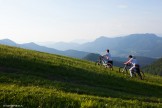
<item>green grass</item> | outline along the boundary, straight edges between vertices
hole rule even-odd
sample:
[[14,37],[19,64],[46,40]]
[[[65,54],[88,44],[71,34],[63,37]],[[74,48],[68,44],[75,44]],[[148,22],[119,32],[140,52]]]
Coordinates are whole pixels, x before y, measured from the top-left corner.
[[85,108],[106,108],[114,107],[118,108],[122,107],[135,108],[142,107],[146,108],[151,107],[162,107],[162,77],[158,76],[154,76],[147,73],[144,80],[139,80],[139,78],[129,78],[129,75],[124,75],[117,72],[119,67],[114,67],[114,72],[99,66],[95,66],[94,63],[77,59],[56,55],[39,52],[28,50],[12,47],[0,45],[0,107],[3,107],[3,105],[21,105],[26,108],[56,108],[54,107],[63,108],[80,108],[78,107]]

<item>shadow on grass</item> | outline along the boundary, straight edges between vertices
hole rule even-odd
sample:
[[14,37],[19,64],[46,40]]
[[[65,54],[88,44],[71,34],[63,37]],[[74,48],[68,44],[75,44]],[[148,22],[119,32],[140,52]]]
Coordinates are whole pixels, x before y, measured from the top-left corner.
[[[21,82],[21,85],[26,86],[27,83],[31,83],[34,85],[39,85],[43,86],[41,82],[41,81],[46,80],[45,85],[47,86],[51,86],[52,82],[58,81],[61,84],[57,88],[66,92],[70,92],[74,93],[92,95],[106,97],[122,98],[129,99],[133,98],[132,96],[134,96],[134,98],[141,98],[139,97],[147,98],[148,100],[145,101],[151,101],[148,98],[151,97],[161,98],[162,96],[162,91],[161,93],[162,87],[160,86],[154,85],[136,82],[137,81],[125,79],[114,75],[109,72],[105,73],[99,72],[100,70],[96,68],[96,72],[92,71],[94,70],[89,70],[84,67],[79,67],[79,68],[66,65],[62,64],[53,64],[49,62],[39,61],[41,60],[31,59],[33,60],[22,58],[12,57],[8,57],[6,58],[0,58],[0,66],[1,64],[0,73],[0,74],[4,73],[9,75],[7,76],[10,77],[17,81],[17,82]],[[36,77],[35,81],[36,80],[40,80],[40,82],[35,83],[30,81],[31,76],[32,77]],[[19,74],[19,77],[15,77],[18,76]],[[24,81],[22,80],[25,79]]]

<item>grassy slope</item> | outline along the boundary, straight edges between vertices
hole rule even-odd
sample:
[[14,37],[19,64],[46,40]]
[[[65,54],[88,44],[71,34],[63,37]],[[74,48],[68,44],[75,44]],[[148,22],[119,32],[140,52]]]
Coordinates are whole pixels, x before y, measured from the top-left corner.
[[116,72],[118,68],[113,71],[111,71],[102,67],[96,66],[93,63],[72,58],[38,52],[5,46],[0,45],[0,107],[6,104],[9,105],[23,105],[23,107],[28,107],[32,108],[40,107],[45,108],[60,107],[109,107],[158,107],[162,107],[162,77],[146,74],[145,80],[140,81],[137,77],[132,79],[120,73]]
[[153,63],[149,65],[144,67],[143,69],[148,72],[152,74],[158,75],[162,76],[162,58],[159,59]]

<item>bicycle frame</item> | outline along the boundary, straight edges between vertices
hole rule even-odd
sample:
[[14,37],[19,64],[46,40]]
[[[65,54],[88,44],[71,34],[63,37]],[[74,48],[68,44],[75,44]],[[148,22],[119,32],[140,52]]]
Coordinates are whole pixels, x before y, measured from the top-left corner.
[[[144,73],[140,70],[138,74],[137,69],[134,69],[132,72],[132,73],[135,77],[137,73],[140,77],[142,80],[144,77]],[[120,72],[124,72],[122,73],[127,72],[124,74],[128,73],[128,69],[129,69],[131,68],[127,68],[131,65],[126,65],[128,64],[124,65],[124,67],[120,67],[119,69],[119,73]],[[142,72],[142,76],[141,74]],[[122,68],[122,71],[121,70]]]
[[[130,65],[128,65],[126,64],[126,65],[124,65],[124,67],[121,67],[119,68],[119,72],[124,72],[125,71],[128,72],[128,69],[130,68]],[[123,70],[121,71],[121,69]],[[129,67],[129,68],[128,68]],[[122,68],[123,68],[123,69]]]
[[99,56],[99,60],[96,62],[98,65],[102,65],[106,67],[104,68],[111,68],[113,71],[113,67],[111,63],[107,63],[107,62],[104,58],[103,56]]

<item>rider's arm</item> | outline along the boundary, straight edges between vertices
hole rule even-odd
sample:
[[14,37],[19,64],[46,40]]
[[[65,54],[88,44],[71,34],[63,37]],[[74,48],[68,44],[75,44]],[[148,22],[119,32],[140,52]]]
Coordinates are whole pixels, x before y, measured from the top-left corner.
[[129,59],[128,61],[123,64],[130,64],[132,59]]

